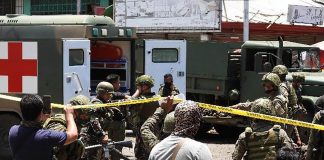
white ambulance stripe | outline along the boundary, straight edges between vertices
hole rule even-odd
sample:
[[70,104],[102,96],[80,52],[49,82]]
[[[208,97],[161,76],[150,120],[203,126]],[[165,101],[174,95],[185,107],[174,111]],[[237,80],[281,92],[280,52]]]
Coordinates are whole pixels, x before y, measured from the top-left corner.
[[0,93],[8,93],[8,76],[0,76]]
[[22,42],[22,58],[25,59],[37,59],[37,42]]
[[8,43],[6,42],[0,42],[0,59],[8,59]]
[[23,83],[22,81],[23,84],[22,85],[22,93],[37,94],[38,88],[38,81],[37,76],[23,76],[22,79]]

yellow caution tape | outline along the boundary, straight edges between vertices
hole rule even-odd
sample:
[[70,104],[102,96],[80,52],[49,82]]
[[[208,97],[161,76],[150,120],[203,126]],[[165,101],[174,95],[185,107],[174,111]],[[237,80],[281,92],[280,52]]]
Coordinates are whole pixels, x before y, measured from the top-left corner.
[[[324,126],[322,125],[315,124],[284,118],[267,115],[263,114],[246,111],[237,109],[233,109],[228,107],[224,107],[220,106],[197,102],[200,107],[220,112],[223,112],[241,116],[247,117],[264,120],[279,123],[286,124],[308,128],[322,130],[324,130]],[[132,100],[126,100],[117,102],[102,104],[80,105],[73,106],[74,109],[87,108],[89,109],[107,107],[114,107],[130,105],[131,105],[154,102],[163,99],[163,97],[159,97],[155,98],[142,99]],[[51,103],[53,104],[50,105],[54,108],[64,108],[65,105]],[[174,99],[177,103],[183,101],[180,99]]]

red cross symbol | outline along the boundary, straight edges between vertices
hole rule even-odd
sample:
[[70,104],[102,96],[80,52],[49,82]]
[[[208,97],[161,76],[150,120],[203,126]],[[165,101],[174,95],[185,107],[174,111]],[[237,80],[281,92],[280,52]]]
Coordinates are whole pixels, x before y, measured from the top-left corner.
[[8,42],[8,59],[0,59],[0,75],[3,76],[8,76],[8,92],[21,93],[23,92],[23,76],[37,76],[37,59],[23,59],[23,47],[22,42]]

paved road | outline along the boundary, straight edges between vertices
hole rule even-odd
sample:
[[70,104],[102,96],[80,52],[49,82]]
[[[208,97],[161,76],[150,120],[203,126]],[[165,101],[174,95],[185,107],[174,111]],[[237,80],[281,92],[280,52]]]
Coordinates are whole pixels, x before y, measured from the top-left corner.
[[[231,155],[234,150],[235,145],[234,145],[237,138],[236,136],[227,137],[218,135],[216,131],[211,130],[209,133],[198,135],[197,138],[200,142],[206,143],[211,151],[215,160],[232,160]],[[122,153],[128,156],[132,159],[135,159],[133,149],[130,149],[124,148]],[[135,142],[135,138],[130,134],[128,134],[126,139]]]

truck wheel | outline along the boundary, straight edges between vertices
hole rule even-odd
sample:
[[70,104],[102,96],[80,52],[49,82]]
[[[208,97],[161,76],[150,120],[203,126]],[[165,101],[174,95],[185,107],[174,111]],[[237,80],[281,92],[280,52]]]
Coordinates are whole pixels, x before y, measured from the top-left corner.
[[9,145],[8,137],[11,126],[15,125],[20,123],[20,118],[12,114],[0,114],[0,151],[0,159],[3,160],[8,160],[12,159],[11,152]]

